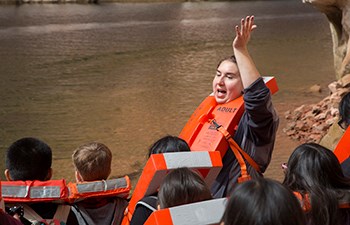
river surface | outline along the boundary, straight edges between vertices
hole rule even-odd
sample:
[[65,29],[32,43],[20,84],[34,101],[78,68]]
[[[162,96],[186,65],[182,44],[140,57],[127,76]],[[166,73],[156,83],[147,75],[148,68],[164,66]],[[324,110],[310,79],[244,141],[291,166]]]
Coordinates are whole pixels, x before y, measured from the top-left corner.
[[[113,155],[112,177],[128,174],[137,174],[145,163],[147,150],[152,143],[166,134],[177,135],[200,102],[211,92],[211,83],[218,60],[232,53],[231,42],[234,35],[233,27],[245,15],[255,14],[258,27],[254,32],[249,48],[261,73],[276,76],[280,90],[272,99],[281,117],[281,121],[274,156],[266,175],[280,180],[282,173],[279,169],[280,163],[286,160],[295,144],[282,133],[284,122],[283,113],[300,105],[318,101],[327,94],[327,85],[335,79],[333,67],[332,42],[328,22],[325,16],[309,5],[294,1],[193,2],[179,3],[115,3],[95,5],[63,4],[39,4],[15,6],[0,6],[0,153],[3,157],[0,163],[0,171],[4,169],[4,157],[6,148],[14,141],[25,136],[34,136],[46,141],[53,149],[53,160],[54,178],[66,178],[72,181],[74,172],[71,161],[71,153],[78,145],[92,141],[102,142],[111,148]],[[324,91],[320,94],[310,94],[307,89],[314,84],[320,84]]]

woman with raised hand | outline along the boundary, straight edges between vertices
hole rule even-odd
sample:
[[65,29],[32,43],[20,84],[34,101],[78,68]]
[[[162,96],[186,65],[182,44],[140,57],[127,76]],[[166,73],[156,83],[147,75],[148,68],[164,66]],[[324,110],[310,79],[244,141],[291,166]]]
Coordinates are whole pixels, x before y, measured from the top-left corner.
[[[264,82],[249,53],[247,46],[251,36],[251,32],[257,27],[254,23],[254,16],[248,16],[241,20],[240,26],[235,26],[235,31],[236,35],[232,44],[234,55],[224,59],[219,62],[213,82],[213,94],[218,104],[225,104],[243,95],[244,104],[245,110],[239,123],[233,138],[238,145],[259,165],[260,172],[256,171],[251,165],[247,164],[249,174],[253,177],[258,177],[265,171],[270,162],[279,121],[277,114],[272,104],[270,91]],[[217,178],[211,189],[215,198],[229,196],[232,192],[232,190],[238,181],[241,171],[238,161],[231,150],[228,150],[223,158],[223,168]]]

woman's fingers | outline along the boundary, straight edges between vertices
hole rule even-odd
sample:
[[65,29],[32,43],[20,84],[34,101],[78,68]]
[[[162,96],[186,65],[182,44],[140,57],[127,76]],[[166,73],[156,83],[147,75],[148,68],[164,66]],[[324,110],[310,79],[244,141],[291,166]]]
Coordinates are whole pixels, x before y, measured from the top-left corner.
[[241,34],[240,30],[238,25],[235,26],[236,36],[240,36]]
[[249,42],[251,32],[257,27],[254,23],[254,16],[247,16],[243,18],[242,17],[240,24],[235,26],[235,30],[236,36],[233,41],[233,46],[236,47],[241,47],[247,44],[248,40]]
[[257,28],[257,25],[253,25],[251,28],[251,32],[252,31]]
[[245,20],[245,31],[247,31],[245,32],[250,31],[251,23],[251,17],[249,16],[247,16]]
[[252,28],[254,24],[254,16],[250,16],[249,19],[249,30],[252,30]]
[[254,25],[254,16],[247,16],[246,18],[242,18],[241,20],[240,33],[242,34],[246,34],[246,33],[251,31],[257,27],[258,26]]

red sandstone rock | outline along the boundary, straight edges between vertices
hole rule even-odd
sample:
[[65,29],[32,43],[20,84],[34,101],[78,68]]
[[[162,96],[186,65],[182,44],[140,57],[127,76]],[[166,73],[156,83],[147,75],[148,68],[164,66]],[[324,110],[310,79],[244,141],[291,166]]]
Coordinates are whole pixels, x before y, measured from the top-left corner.
[[[293,111],[288,111],[284,114],[287,121],[288,121],[286,127],[282,130],[293,139],[302,142],[302,143],[312,141],[318,143],[322,137],[326,135],[329,129],[333,124],[337,122],[339,113],[338,106],[342,96],[346,93],[350,91],[350,73],[348,78],[344,78],[343,82],[335,82],[331,83],[328,87],[330,91],[330,95],[326,97],[318,103],[309,105],[302,105]],[[349,86],[348,88],[344,88],[343,83]]]
[[330,91],[330,93],[335,93],[337,90],[338,89],[341,87],[342,87],[339,83],[335,81],[336,82],[332,82],[332,83],[328,85],[328,87]]

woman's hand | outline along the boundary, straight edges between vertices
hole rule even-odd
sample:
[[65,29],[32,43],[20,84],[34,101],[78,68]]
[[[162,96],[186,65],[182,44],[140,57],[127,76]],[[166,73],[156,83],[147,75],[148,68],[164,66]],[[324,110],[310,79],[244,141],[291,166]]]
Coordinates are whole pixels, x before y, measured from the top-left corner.
[[247,45],[250,39],[251,33],[257,26],[254,23],[254,16],[247,16],[246,18],[241,20],[241,26],[235,26],[236,36],[232,43],[233,51],[237,61],[237,65],[239,69],[241,80],[244,88],[247,88],[255,81],[260,78],[260,74],[255,65],[250,55],[248,50]]
[[244,19],[243,17],[241,20],[241,24],[240,28],[237,24],[235,27],[236,36],[232,44],[233,49],[245,49],[250,39],[251,33],[257,26],[254,23],[254,16],[248,16]]

